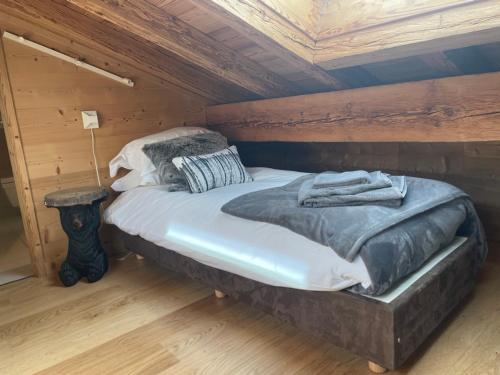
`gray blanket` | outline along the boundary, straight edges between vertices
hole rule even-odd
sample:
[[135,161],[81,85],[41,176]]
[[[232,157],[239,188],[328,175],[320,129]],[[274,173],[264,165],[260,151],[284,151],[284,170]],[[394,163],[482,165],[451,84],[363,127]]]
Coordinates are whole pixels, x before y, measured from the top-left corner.
[[483,231],[472,204],[464,192],[446,183],[425,179],[407,177],[407,193],[402,206],[395,208],[380,206],[351,206],[320,208],[305,208],[298,205],[298,191],[303,182],[309,179],[313,179],[315,175],[306,175],[282,187],[268,189],[247,194],[234,199],[222,207],[223,212],[246,219],[266,222],[283,226],[310,239],[330,247],[342,258],[351,261],[359,254],[365,263],[373,284],[368,290],[358,286],[355,291],[370,294],[381,294],[401,279],[419,268],[434,253],[451,242],[456,234],[467,236],[476,236],[478,244],[477,265],[481,264],[487,253]]
[[404,176],[387,176],[378,171],[378,175],[374,176],[370,183],[339,187],[334,187],[314,188],[314,179],[306,179],[300,187],[298,191],[298,201],[301,206],[321,208],[321,207],[348,206],[372,204],[376,204],[391,207],[395,207],[400,206],[407,190],[406,179]]

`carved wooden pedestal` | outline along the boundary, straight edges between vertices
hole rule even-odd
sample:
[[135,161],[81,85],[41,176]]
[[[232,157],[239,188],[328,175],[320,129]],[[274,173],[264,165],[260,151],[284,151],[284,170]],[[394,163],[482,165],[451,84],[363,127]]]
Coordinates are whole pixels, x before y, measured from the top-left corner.
[[99,240],[98,231],[100,224],[100,216],[99,205],[107,198],[108,194],[106,188],[89,187],[63,190],[48,194],[45,198],[45,206],[58,208],[60,214],[61,224],[69,239],[68,252],[66,259],[62,264],[59,273],[60,280],[66,286],[71,286],[77,283],[82,277],[86,277],[89,282],[99,281],[108,269],[108,260]]

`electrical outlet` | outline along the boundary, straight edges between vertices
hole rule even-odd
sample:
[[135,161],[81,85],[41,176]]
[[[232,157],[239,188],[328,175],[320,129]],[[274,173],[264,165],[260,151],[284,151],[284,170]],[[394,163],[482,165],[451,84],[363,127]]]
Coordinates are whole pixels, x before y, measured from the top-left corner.
[[83,124],[84,129],[94,129],[99,128],[99,124],[97,112],[95,111],[81,111]]

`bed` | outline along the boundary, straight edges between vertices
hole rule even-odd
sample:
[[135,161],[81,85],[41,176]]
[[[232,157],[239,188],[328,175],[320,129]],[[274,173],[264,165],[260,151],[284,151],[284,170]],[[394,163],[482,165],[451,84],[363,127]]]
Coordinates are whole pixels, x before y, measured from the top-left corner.
[[367,359],[373,372],[397,368],[413,353],[440,323],[472,290],[476,267],[475,238],[457,237],[435,255],[420,269],[380,296],[360,295],[346,289],[360,285],[367,289],[371,283],[370,276],[360,256],[352,262],[345,261],[329,248],[277,225],[247,220],[222,213],[219,208],[232,199],[247,193],[284,185],[302,176],[300,172],[282,171],[265,168],[249,168],[255,181],[246,184],[232,185],[199,194],[191,194],[184,192],[166,192],[162,186],[140,187],[128,191],[119,196],[104,213],[105,222],[112,225],[115,246],[144,256],[169,269],[180,272],[205,283],[217,290],[219,296],[228,295],[272,314],[307,331],[324,338]]

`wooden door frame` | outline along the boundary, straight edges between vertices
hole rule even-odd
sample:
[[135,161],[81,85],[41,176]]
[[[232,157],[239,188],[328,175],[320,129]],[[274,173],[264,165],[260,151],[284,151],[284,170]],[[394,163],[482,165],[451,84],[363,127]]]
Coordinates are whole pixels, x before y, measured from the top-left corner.
[[4,31],[0,28],[0,110],[3,116],[4,130],[17,192],[26,239],[30,254],[33,271],[35,275],[42,278],[46,278],[48,274],[46,267],[39,228],[28,171],[17,115],[10,79],[7,60],[2,36]]

